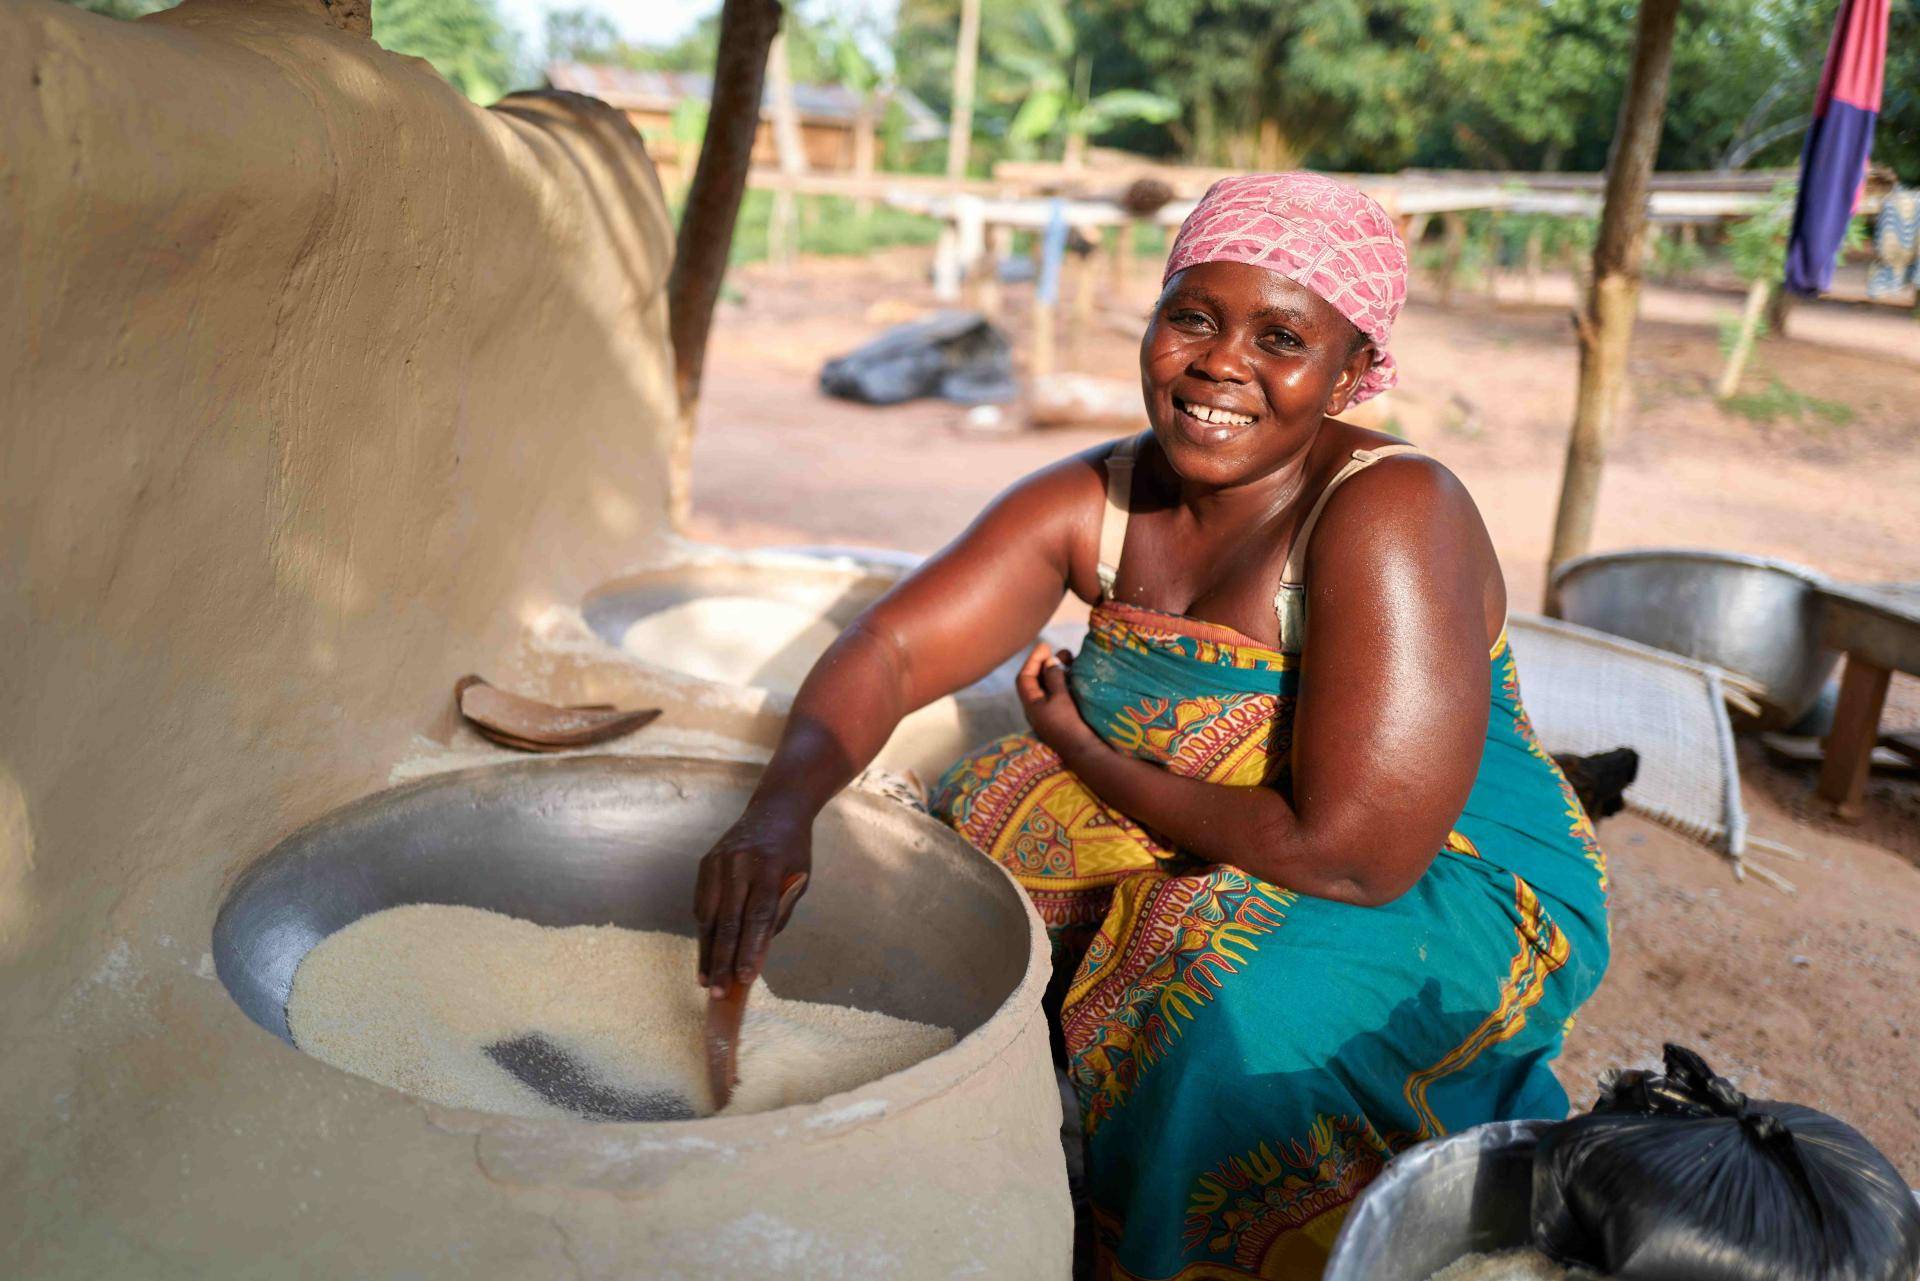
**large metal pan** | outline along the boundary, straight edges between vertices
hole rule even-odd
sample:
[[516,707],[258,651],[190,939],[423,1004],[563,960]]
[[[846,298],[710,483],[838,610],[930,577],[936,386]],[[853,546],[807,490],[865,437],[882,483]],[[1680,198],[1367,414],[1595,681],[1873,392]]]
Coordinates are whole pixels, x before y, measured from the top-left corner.
[[1591,554],[1565,563],[1552,577],[1559,618],[1713,664],[1757,683],[1761,715],[1748,723],[1751,728],[1781,728],[1796,722],[1812,707],[1832,673],[1839,655],[1819,646],[1820,589],[1827,581],[1813,570],[1775,559],[1702,549],[1665,548]]

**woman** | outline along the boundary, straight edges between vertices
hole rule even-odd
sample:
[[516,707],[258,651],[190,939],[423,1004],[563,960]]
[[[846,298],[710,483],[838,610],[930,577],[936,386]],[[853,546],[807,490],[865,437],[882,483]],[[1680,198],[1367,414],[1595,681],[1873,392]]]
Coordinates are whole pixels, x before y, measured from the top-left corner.
[[1064,979],[1059,1021],[1082,1112],[1102,1275],[1147,1278],[1317,1276],[1349,1202],[1399,1147],[1484,1120],[1564,1114],[1568,1101],[1546,1066],[1606,964],[1605,866],[1588,821],[1526,722],[1504,633],[1506,591],[1475,505],[1447,469],[1389,437],[1339,421],[1338,414],[1394,382],[1387,340],[1405,295],[1406,252],[1384,211],[1357,190],[1315,174],[1231,178],[1213,186],[1177,235],[1140,356],[1151,433],[1041,470],[998,499],[965,534],[856,622],[812,671],[754,800],[701,866],[702,979],[717,988],[755,974],[780,920],[780,889],[806,870],[812,817],[875,754],[904,714],[983,675],[1037,632],[1069,589],[1095,606],[1079,656],[1033,648],[1018,681],[1032,732],[995,742],[958,763],[937,788],[933,810],[1019,878],[1047,922]]

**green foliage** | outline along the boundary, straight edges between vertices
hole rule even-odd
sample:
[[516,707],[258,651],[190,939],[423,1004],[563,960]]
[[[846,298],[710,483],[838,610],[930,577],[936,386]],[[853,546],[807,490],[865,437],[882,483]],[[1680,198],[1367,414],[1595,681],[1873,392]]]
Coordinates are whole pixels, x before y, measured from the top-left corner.
[[1673,281],[1695,274],[1707,265],[1709,255],[1697,240],[1686,241],[1670,235],[1660,234],[1654,239],[1651,269],[1651,276],[1663,281]]
[[[1764,210],[1733,224],[1727,238],[1729,258],[1741,277],[1750,282],[1762,279],[1778,283],[1784,276],[1786,251],[1790,233],[1798,183],[1785,182],[1776,185]],[[1865,244],[1866,235],[1864,223],[1858,218],[1851,220],[1835,260]]]
[[602,10],[589,7],[548,10],[544,26],[545,58],[547,62],[565,62],[617,64],[624,62],[626,47],[615,24]]
[[[1088,62],[1086,101],[1112,90],[1144,91],[1181,104],[1177,116],[1109,121],[1104,137],[1134,150],[1241,167],[1294,164],[1384,172],[1406,165],[1500,169],[1602,169],[1615,128],[1635,34],[1634,0],[1149,0],[1077,0],[1068,11],[1075,54]],[[1787,166],[1796,160],[1838,0],[1686,0],[1676,33],[1671,91],[1659,165],[1668,169],[1717,167],[1731,158],[1750,166]],[[1037,69],[1027,55],[1050,46],[1021,32],[1056,25],[1022,0],[985,0],[977,130],[988,152],[1009,143],[1016,112],[1026,111],[1019,138],[1062,128],[1067,91],[1055,73],[1049,97],[1032,101]],[[1886,95],[1874,155],[1911,180],[1920,177],[1920,0],[1892,0]],[[902,79],[937,111],[948,107],[958,0],[901,0],[893,51]]]
[[373,20],[374,41],[390,51],[425,58],[446,79],[470,99],[488,106],[513,86],[514,45],[491,0],[375,0]]
[[1766,387],[1760,391],[1744,392],[1724,399],[1719,403],[1726,409],[1756,423],[1771,424],[1785,418],[1797,424],[1807,423],[1810,417],[1816,427],[1841,427],[1852,421],[1855,411],[1844,403],[1811,396],[1788,387],[1776,376],[1770,376]]
[[1004,130],[1016,150],[1031,152],[1044,149],[1057,138],[1068,152],[1120,124],[1135,120],[1161,124],[1178,116],[1180,105],[1171,98],[1139,89],[1119,88],[1092,94],[1092,56],[1086,49],[1063,0],[1031,0],[1014,17],[997,23],[983,33],[983,47],[994,65],[1013,77],[997,87],[996,102],[1019,102]]

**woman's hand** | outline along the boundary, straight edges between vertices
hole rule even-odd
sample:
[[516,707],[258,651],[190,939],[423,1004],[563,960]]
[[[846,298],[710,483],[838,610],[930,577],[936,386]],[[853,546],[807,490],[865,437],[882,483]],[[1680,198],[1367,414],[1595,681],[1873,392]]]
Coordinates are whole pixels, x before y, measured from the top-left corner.
[[1073,698],[1067,678],[1073,655],[1064,650],[1055,653],[1043,641],[1029,654],[1016,680],[1016,688],[1026,716],[1037,738],[1067,761],[1092,746],[1104,744],[1086,723]]
[[701,860],[695,892],[695,914],[699,924],[699,980],[715,996],[723,995],[733,984],[749,985],[760,972],[772,937],[784,928],[806,885],[811,870],[811,818],[773,813],[751,806]]

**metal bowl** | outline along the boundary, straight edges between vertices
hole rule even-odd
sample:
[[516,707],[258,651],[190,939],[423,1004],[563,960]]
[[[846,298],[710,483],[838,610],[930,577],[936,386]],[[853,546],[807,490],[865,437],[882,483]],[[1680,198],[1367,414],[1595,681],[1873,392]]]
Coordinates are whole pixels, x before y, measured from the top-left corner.
[[1774,559],[1701,549],[1647,549],[1586,555],[1563,564],[1553,575],[1552,591],[1560,618],[1715,665],[1756,683],[1762,714],[1750,727],[1771,729],[1793,724],[1813,706],[1839,658],[1819,645],[1819,589],[1827,581],[1813,570]]
[[[893,586],[900,575],[876,564],[795,554],[758,553],[715,556],[638,572],[595,589],[582,604],[582,614],[589,627],[609,645],[620,649],[628,631],[637,621],[674,606],[711,597],[745,597],[798,607],[813,613],[838,631]],[[673,670],[675,654],[644,655],[644,661]],[[689,643],[698,645],[702,637],[688,637]]]
[[[706,646],[734,644],[737,635],[703,636],[691,625],[674,646],[643,654],[624,648],[628,631],[637,621],[671,607],[704,598],[751,598],[810,611],[836,634],[907,574],[920,559],[907,554],[843,549],[807,549],[736,552],[712,548],[693,559],[639,572],[599,587],[582,602],[581,613],[592,632],[638,668],[707,705],[750,713],[766,710],[783,717],[790,709],[794,690],[758,676],[737,684],[712,679],[687,660]],[[1015,654],[972,685],[913,712],[902,722],[874,763],[884,770],[910,770],[930,787],[965,751],[1026,726],[1013,684],[1024,652]],[[766,649],[761,670],[790,672],[808,666],[825,648],[816,632],[791,643],[809,647],[797,651]]]
[[[282,841],[241,877],[217,916],[212,943],[216,971],[251,1020],[291,1044],[285,1010],[295,970],[315,943],[364,915],[401,904],[444,903],[485,908],[547,925],[609,924],[692,935],[691,904],[697,860],[743,809],[759,771],[747,765],[705,760],[587,756],[461,770],[381,792],[326,815]],[[1038,925],[1013,880],[948,829],[921,814],[875,797],[850,792],[832,803],[816,823],[810,891],[769,954],[767,982],[783,996],[860,1007],[953,1028],[962,1037],[984,1024],[1021,987]]]
[[1554,1123],[1545,1119],[1488,1123],[1411,1148],[1395,1158],[1355,1202],[1335,1240],[1322,1281],[1423,1281],[1466,1255],[1530,1244],[1531,1169],[1538,1138]]
[[1334,1243],[1321,1281],[1424,1281],[1466,1255],[1512,1249],[1531,1244],[1532,1163],[1540,1138],[1558,1122],[1542,1119],[1487,1123],[1410,1148],[1395,1158],[1355,1201]]

